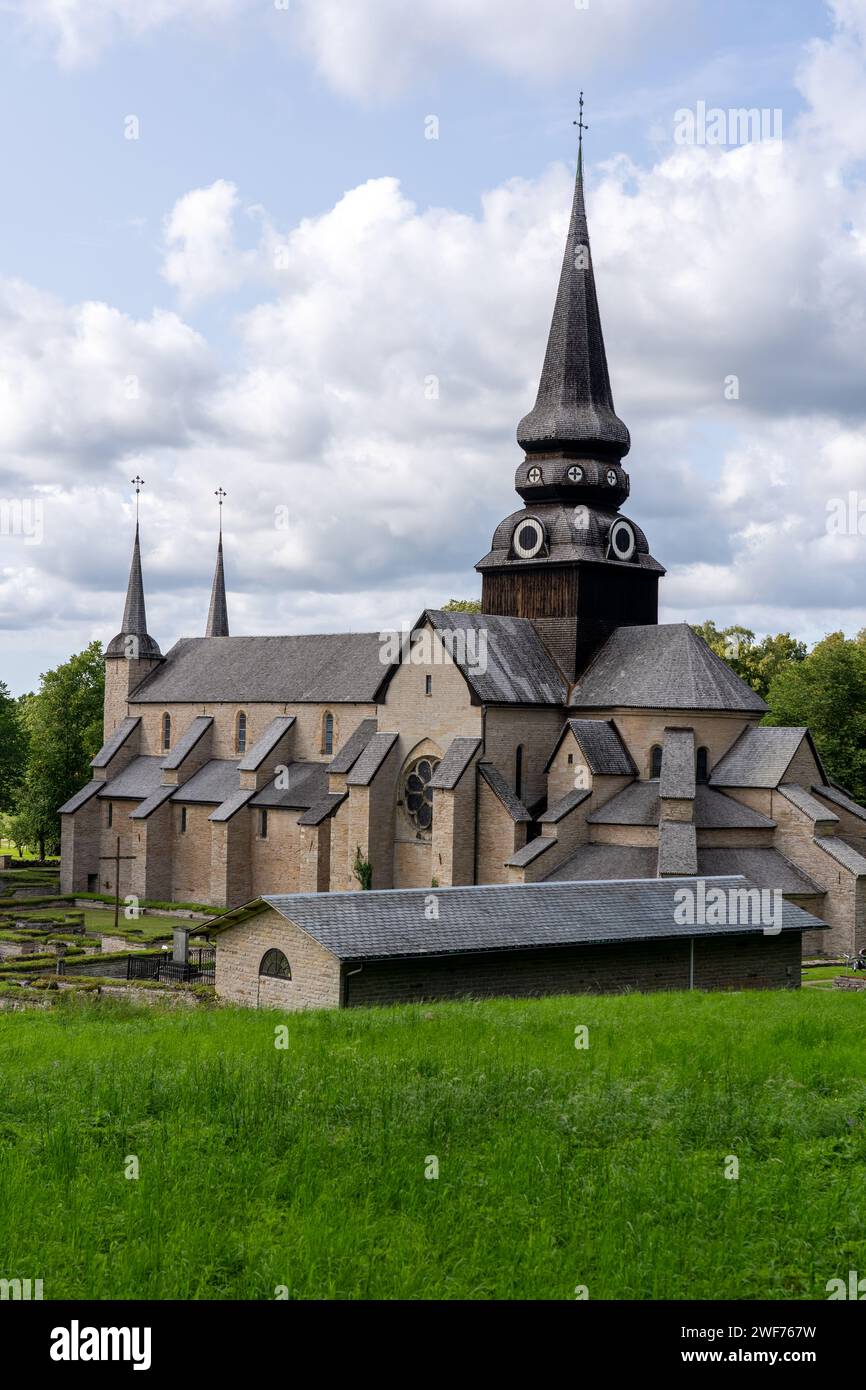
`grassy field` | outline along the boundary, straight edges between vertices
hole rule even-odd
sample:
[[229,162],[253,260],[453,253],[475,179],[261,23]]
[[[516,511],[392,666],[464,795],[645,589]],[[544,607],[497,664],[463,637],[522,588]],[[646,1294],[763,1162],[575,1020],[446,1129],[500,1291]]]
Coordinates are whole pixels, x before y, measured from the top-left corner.
[[[0,1275],[45,1279],[45,1297],[272,1298],[283,1284],[294,1298],[573,1298],[576,1285],[587,1285],[590,1298],[823,1298],[827,1279],[866,1269],[866,1059],[863,996],[804,993],[637,996],[472,1003],[294,1016],[226,1009],[171,1013],[102,1001],[67,1001],[53,1013],[0,1014]],[[275,1049],[275,1026],[288,1022],[288,1048]],[[588,1049],[575,1049],[575,1025],[589,1026]],[[724,1178],[727,1156],[739,1159],[739,1180]],[[139,1179],[123,1177],[129,1155],[139,1159]],[[424,1178],[437,1158],[439,1179]]]

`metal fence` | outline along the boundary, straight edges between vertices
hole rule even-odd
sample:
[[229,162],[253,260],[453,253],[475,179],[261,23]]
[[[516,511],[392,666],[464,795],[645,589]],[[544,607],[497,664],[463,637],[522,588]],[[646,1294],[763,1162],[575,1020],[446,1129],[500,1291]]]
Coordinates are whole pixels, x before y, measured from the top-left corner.
[[147,979],[173,983],[199,983],[213,985],[215,981],[215,947],[190,948],[187,963],[175,961],[168,953],[146,957],[129,955],[127,959],[127,979]]

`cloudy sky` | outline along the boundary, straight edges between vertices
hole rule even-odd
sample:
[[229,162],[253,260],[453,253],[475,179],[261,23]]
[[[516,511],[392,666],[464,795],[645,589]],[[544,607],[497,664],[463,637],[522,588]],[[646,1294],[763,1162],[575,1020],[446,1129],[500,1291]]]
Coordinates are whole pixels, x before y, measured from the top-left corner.
[[[234,633],[385,628],[414,618],[422,607],[481,592],[473,564],[487,551],[494,524],[515,507],[516,421],[533,405],[565,235],[574,166],[576,93],[586,89],[589,224],[616,403],[632,434],[629,508],[664,565],[663,620],[741,621],[760,632],[787,629],[809,640],[866,626],[866,0],[587,0],[135,0],[0,0],[0,676],[17,693],[94,637],[107,641],[120,626],[134,515],[130,478],[143,476],[142,534],[150,629],[162,646],[203,631],[215,548],[217,486],[225,487],[226,561]],[[743,141],[728,122],[726,143],[682,142],[682,116],[700,105],[781,112],[781,140]]]

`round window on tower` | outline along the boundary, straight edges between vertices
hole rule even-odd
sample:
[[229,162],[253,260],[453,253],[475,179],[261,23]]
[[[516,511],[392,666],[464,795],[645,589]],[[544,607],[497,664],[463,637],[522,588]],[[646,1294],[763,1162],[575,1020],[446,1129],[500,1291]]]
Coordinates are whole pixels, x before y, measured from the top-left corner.
[[527,477],[529,484],[538,484],[542,482],[542,473],[540,468],[534,465],[528,472]]
[[629,522],[623,519],[618,519],[610,529],[609,538],[609,556],[621,561],[628,561],[634,556],[636,548],[636,538],[633,528]]
[[612,468],[609,468],[606,474],[606,478],[608,485],[612,487],[617,485],[618,477],[616,470]]
[[582,468],[577,465],[573,465],[568,468],[567,475],[568,479],[573,483],[580,483],[583,479],[584,474]]
[[545,542],[545,531],[540,521],[530,516],[519,522],[513,534],[513,548],[515,553],[519,558],[528,559],[536,557],[543,549]]

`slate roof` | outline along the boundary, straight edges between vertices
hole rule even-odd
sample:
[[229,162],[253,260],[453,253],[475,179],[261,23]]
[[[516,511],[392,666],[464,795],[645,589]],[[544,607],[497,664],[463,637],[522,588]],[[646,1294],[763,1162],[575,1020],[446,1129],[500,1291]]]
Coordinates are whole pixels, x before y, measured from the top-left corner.
[[481,738],[476,737],[458,736],[451,741],[439,765],[435,771],[430,784],[435,789],[451,790],[456,787],[482,743]]
[[763,713],[767,708],[762,699],[731,670],[686,623],[624,627],[615,630],[601,648],[574,687],[570,704],[572,708],[612,709],[616,707],[696,710],[724,710]]
[[389,667],[380,661],[381,645],[379,633],[245,637],[183,638],[170,649],[163,662],[135,691],[135,703],[231,702],[246,703],[373,703]]
[[215,569],[206,627],[206,637],[229,637],[229,627],[225,586],[222,532],[220,532]]
[[773,847],[738,848],[698,848],[698,870],[700,874],[712,877],[721,875],[742,874],[755,886],[762,889],[778,889],[785,894],[808,895],[822,895],[826,891]]
[[344,774],[349,772],[377,730],[377,722],[375,718],[368,718],[361,721],[348,739],[338,751],[331,761],[329,767],[331,772]]
[[346,791],[337,793],[329,793],[318,802],[311,806],[299,817],[298,824],[305,826],[317,826],[334,813],[346,798],[348,794]]
[[826,851],[838,862],[858,876],[866,876],[866,859],[861,852],[849,844],[838,835],[814,836],[814,843],[821,849]]
[[593,881],[615,879],[645,879],[655,877],[657,868],[657,847],[598,844],[584,844],[566,862],[546,876],[544,882],[563,881]]
[[369,785],[390,753],[399,735],[395,732],[377,732],[371,738],[347,776],[347,785]]
[[147,819],[150,815],[171,798],[176,790],[175,786],[159,786],[130,812],[130,819]]
[[507,866],[524,867],[537,859],[543,854],[549,851],[557,842],[555,837],[549,836],[538,836],[534,839],[529,841],[504,862]]
[[139,525],[137,520],[135,530],[133,550],[121,631],[111,641],[106,649],[106,657],[114,659],[125,659],[128,655],[127,638],[136,638],[138,659],[161,659],[161,653],[157,642],[148,634],[141,562]]
[[208,821],[221,823],[229,820],[249,803],[254,795],[253,789],[238,789],[233,793],[209,815]]
[[294,762],[287,765],[288,777],[288,788],[277,788],[275,779],[253,795],[251,804],[255,807],[266,807],[290,809],[298,808],[306,810],[326,796],[328,788],[328,764],[323,762]]
[[107,799],[129,799],[142,800],[149,796],[161,784],[162,770],[162,759],[158,756],[138,756],[114,776],[101,783],[100,797]]
[[238,764],[235,760],[212,759],[206,763],[184,783],[174,789],[173,800],[180,802],[222,805],[239,789]]
[[719,761],[713,769],[710,778],[710,785],[736,787],[775,788],[783,778],[804,737],[808,737],[808,729],[801,727],[784,727],[758,726],[744,731],[731,748]]
[[691,823],[664,820],[660,823],[658,841],[658,875],[693,875],[697,873],[697,851],[695,826]]
[[244,754],[239,763],[239,771],[256,771],[271,753],[280,741],[296,722],[294,716],[285,715],[274,718],[262,735],[250,749]]
[[796,783],[783,783],[775,790],[812,820],[817,822],[838,823],[840,818],[834,812]]
[[73,814],[83,806],[106,785],[103,779],[93,779],[70,798],[58,810],[58,814]]
[[[216,920],[208,931],[217,937],[266,905],[295,924],[340,960],[350,961],[429,957],[628,941],[761,934],[762,927],[741,925],[687,926],[675,922],[676,892],[683,880],[669,879],[607,882],[548,882],[526,885],[483,885],[443,889],[377,890],[368,892],[268,895]],[[787,901],[783,903],[782,931],[800,931],[825,926],[816,918]],[[430,921],[424,911],[432,890],[438,900],[438,920]],[[735,877],[715,881],[721,887],[739,888],[748,881]]]
[[556,803],[541,814],[538,818],[540,824],[556,824],[590,797],[592,793],[587,789],[580,789],[574,788]]
[[563,740],[569,732],[573,735],[593,775],[637,776],[637,769],[615,725],[612,720],[570,718],[566,722],[545,767],[545,771],[549,770]]
[[[499,704],[563,705],[567,697],[567,686],[564,678],[545,648],[534,625],[529,619],[427,609],[424,615],[443,636],[448,650],[470,687],[481,702]],[[448,638],[448,634],[475,634],[461,642],[456,636]],[[486,633],[486,647],[481,639]]]
[[854,801],[852,797],[842,789],[832,784],[812,785],[812,792],[830,801],[841,809],[861,820],[866,821],[866,809]]
[[190,753],[213,725],[213,716],[200,715],[194,717],[177,741],[174,747],[162,760],[161,766],[165,769],[174,770],[178,769]]
[[[704,785],[698,785],[695,790],[693,822],[698,829],[772,829],[776,823],[758,811]],[[588,817],[589,823],[598,824],[653,826],[659,823],[661,808],[658,781],[639,781],[629,785]]]
[[694,799],[696,791],[695,772],[695,738],[693,729],[666,728],[663,736],[661,769],[659,781],[659,795],[666,799]]
[[525,806],[516,796],[509,786],[501,772],[491,763],[484,761],[477,764],[479,773],[497,797],[515,823],[529,822],[531,818]]
[[129,716],[122,719],[111,735],[103,744],[100,750],[90,763],[91,768],[102,768],[106,767],[132,734],[139,726],[141,722],[140,717]]

